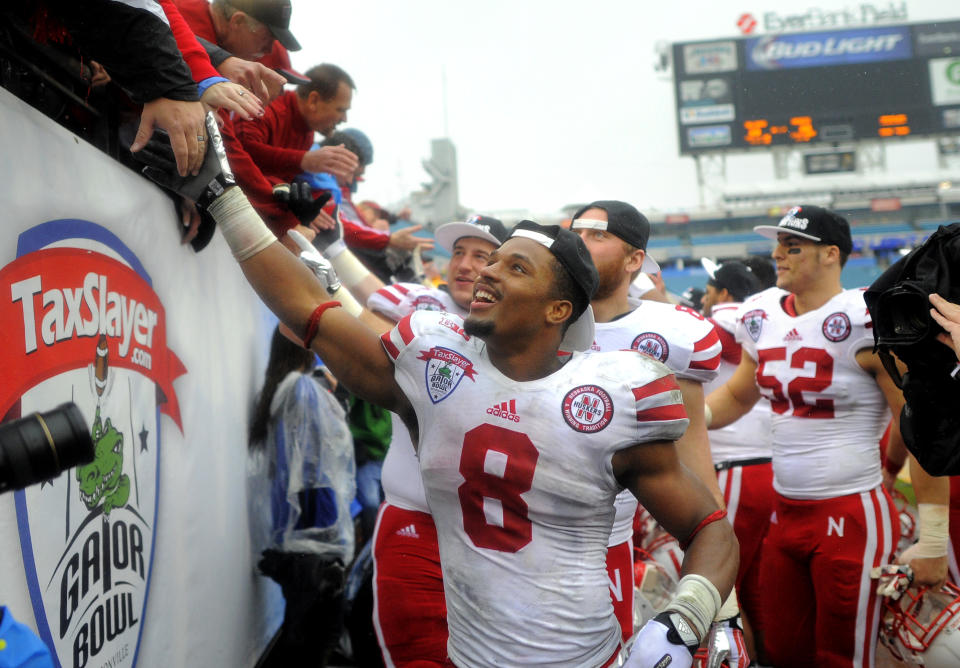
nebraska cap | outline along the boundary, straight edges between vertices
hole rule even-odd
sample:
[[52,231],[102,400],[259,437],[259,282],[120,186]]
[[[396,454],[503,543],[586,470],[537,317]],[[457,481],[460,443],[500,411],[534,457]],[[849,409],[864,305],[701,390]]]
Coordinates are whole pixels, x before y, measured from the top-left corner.
[[[650,223],[646,217],[630,204],[621,201],[609,200],[600,200],[581,207],[572,218],[571,230],[588,229],[599,229],[608,231],[632,246],[646,251],[647,244],[650,236]],[[650,255],[646,253],[641,271],[645,273],[656,273],[660,271],[659,265]],[[607,214],[607,221],[580,217],[591,208],[603,209]]]
[[289,25],[292,11],[290,0],[230,0],[229,4],[234,8],[245,13],[268,27],[274,38],[289,51],[300,51],[301,46],[289,29]]
[[779,233],[785,233],[811,240],[824,245],[835,245],[844,253],[849,254],[852,249],[852,238],[848,221],[843,216],[822,207],[810,205],[792,207],[776,226],[770,225],[754,226],[754,231],[768,238],[776,240]]
[[594,340],[594,321],[592,309],[589,304],[599,284],[599,277],[589,252],[580,237],[576,234],[557,225],[540,225],[531,221],[523,220],[511,232],[509,238],[520,237],[530,239],[546,247],[554,256],[586,297],[587,307],[568,328],[561,342],[560,349],[564,351],[580,351],[589,350]]
[[437,228],[434,235],[435,241],[439,246],[452,253],[457,240],[464,237],[475,237],[488,241],[497,247],[508,238],[508,232],[500,220],[492,217],[480,215],[473,215],[464,222],[457,221],[445,224]]

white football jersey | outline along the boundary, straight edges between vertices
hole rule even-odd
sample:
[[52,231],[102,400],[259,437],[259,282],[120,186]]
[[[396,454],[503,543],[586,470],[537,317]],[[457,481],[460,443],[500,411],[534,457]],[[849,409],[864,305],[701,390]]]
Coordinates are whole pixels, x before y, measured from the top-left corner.
[[[709,434],[712,458],[715,464],[730,461],[738,461],[759,458],[768,458],[772,456],[771,439],[770,406],[768,401],[759,401],[752,410],[735,422],[725,427],[711,430]],[[713,307],[710,318],[715,325],[720,336],[722,348],[720,364],[717,378],[704,385],[704,393],[707,395],[727,382],[739,364],[742,348],[735,338],[738,312],[741,304],[732,302],[717,305]]]
[[[593,349],[604,352],[631,348],[645,353],[665,364],[678,377],[704,383],[715,377],[720,363],[721,346],[719,337],[712,323],[687,307],[653,301],[631,300],[633,311],[611,322],[597,323]],[[633,535],[633,519],[638,503],[632,494],[626,490],[616,498],[616,517],[609,544],[613,546],[625,542]]]
[[771,401],[774,489],[785,497],[801,499],[822,499],[872,490],[882,481],[878,440],[885,426],[888,412],[887,403],[873,376],[860,367],[855,358],[860,349],[873,348],[872,323],[860,290],[844,290],[818,309],[793,317],[785,310],[783,302],[790,294],[778,288],[771,288],[748,299],[738,312],[737,337],[745,353],[757,361],[756,381],[762,395]]
[[[483,340],[466,336],[450,314],[418,312],[402,320],[381,339],[395,366],[395,378],[416,411],[419,428],[419,459],[428,502],[437,528],[448,618],[449,656],[457,666],[600,666],[613,655],[620,642],[620,630],[613,612],[605,564],[606,547],[613,519],[613,500],[621,488],[612,474],[611,458],[617,450],[642,442],[677,439],[688,424],[677,383],[665,366],[632,351],[572,355],[562,368],[542,379],[520,383],[504,376],[490,363]],[[487,411],[507,405],[507,415]]]
[[[427,513],[429,512],[420,474],[419,465],[407,428],[396,414],[392,414],[392,438],[383,463],[381,482],[386,502],[396,507]],[[399,283],[381,288],[368,298],[367,308],[397,321],[415,311],[422,310],[448,312],[462,317],[467,313],[457,305],[448,292],[414,283]]]

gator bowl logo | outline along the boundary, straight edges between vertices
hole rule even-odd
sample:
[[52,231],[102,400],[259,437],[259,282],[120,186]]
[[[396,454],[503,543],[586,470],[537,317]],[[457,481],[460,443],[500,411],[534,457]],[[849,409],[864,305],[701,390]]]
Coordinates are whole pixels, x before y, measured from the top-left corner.
[[16,259],[0,269],[0,345],[5,381],[0,388],[0,415],[9,420],[70,401],[76,402],[87,419],[95,447],[95,459],[48,482],[14,493],[23,562],[39,633],[52,652],[56,665],[75,668],[128,667],[136,664],[149,587],[157,519],[162,413],[180,427],[179,407],[171,383],[186,370],[166,344],[165,311],[141,262],[117,237],[99,225],[79,220],[56,220],[34,227],[19,236]]
[[436,346],[427,351],[421,351],[417,359],[426,361],[425,372],[425,381],[428,394],[435,405],[451,394],[458,386],[464,375],[474,381],[477,373],[472,362],[455,351],[444,347]]
[[757,342],[762,332],[763,322],[767,317],[765,313],[762,309],[756,309],[748,312],[743,316],[742,321],[749,335],[754,342]]

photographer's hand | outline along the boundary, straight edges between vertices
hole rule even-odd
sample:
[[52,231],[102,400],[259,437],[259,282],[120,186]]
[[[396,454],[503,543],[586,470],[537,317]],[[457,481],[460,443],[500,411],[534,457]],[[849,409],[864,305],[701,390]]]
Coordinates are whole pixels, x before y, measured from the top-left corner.
[[929,300],[935,306],[930,311],[931,317],[948,333],[938,335],[939,340],[953,349],[960,359],[960,306],[950,302],[934,292],[929,295]]

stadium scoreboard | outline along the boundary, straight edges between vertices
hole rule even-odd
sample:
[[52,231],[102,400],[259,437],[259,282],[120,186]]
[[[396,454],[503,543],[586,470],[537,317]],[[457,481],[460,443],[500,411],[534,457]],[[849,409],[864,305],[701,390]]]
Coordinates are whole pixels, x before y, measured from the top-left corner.
[[676,104],[681,155],[762,147],[852,142],[860,140],[960,134],[960,21],[773,35],[673,44]]

